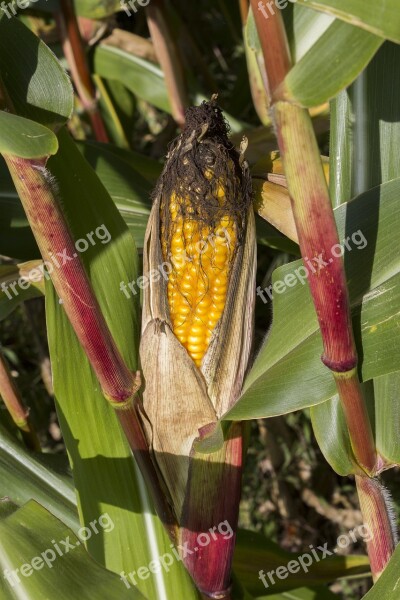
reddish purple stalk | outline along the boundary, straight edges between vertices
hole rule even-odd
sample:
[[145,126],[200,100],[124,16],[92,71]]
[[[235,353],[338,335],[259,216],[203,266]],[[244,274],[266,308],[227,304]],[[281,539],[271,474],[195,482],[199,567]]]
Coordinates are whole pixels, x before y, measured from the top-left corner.
[[192,550],[184,558],[185,565],[200,591],[208,598],[218,598],[226,600],[230,599],[231,583],[231,570],[235,545],[241,487],[243,453],[242,424],[236,422],[233,426],[221,452],[209,455],[195,454],[192,458],[189,472],[188,491],[181,521],[181,544]]
[[395,544],[390,527],[389,511],[383,489],[372,477],[377,471],[378,462],[372,429],[357,372],[357,355],[352,328],[350,304],[340,243],[318,148],[310,116],[307,110],[285,100],[285,78],[291,67],[291,61],[282,16],[279,11],[265,19],[257,9],[257,0],[251,0],[265,61],[274,120],[290,196],[302,257],[309,276],[309,284],[320,327],[324,349],[322,361],[332,371],[341,400],[355,458],[365,472],[364,476],[357,476],[357,483],[364,520],[370,526],[374,536],[374,542],[368,545],[371,567],[375,579],[379,576],[394,550]]
[[[83,347],[100,382],[103,392],[108,399],[114,402],[123,402],[132,398],[136,391],[134,376],[126,366],[107,325],[82,262],[76,251],[73,239],[59,203],[56,186],[45,167],[46,159],[37,161],[8,156],[4,156],[18,192],[45,263],[51,273],[51,278],[59,298],[80,342]],[[64,261],[64,256],[69,256],[71,260]]]
[[39,452],[41,448],[39,440],[30,420],[29,414],[29,410],[25,407],[19,391],[13,379],[12,375],[2,352],[0,350],[0,395],[8,411],[14,422],[21,431],[22,436],[28,448]]

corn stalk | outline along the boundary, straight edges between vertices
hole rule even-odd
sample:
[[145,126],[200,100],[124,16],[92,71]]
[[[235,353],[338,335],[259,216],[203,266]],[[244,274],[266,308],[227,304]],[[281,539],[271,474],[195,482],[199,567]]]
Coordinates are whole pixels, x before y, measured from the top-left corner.
[[109,140],[102,116],[98,107],[98,102],[97,91],[92,79],[88,65],[85,50],[73,4],[70,0],[60,0],[60,6],[61,10],[54,15],[60,32],[63,50],[65,57],[66,57],[77,92],[84,108],[87,112],[90,119],[95,137],[97,141],[107,143]]
[[328,190],[310,115],[307,110],[288,101],[285,89],[285,78],[291,67],[291,57],[282,17],[279,10],[265,18],[259,10],[257,0],[251,0],[265,61],[271,110],[285,171],[297,233],[304,264],[309,265],[310,259],[318,257],[320,267],[311,269],[309,284],[320,327],[324,349],[322,361],[332,372],[342,404],[354,454],[360,468],[357,477],[357,485],[365,522],[369,524],[374,536],[374,542],[368,545],[368,549],[374,580],[379,577],[394,550],[395,537],[391,526],[386,497],[380,486],[374,484],[374,479],[379,467],[371,425],[357,370],[357,353],[352,328],[349,299],[342,257],[333,257],[332,251],[340,245]]
[[30,420],[29,411],[25,406],[19,391],[14,381],[6,360],[0,349],[0,395],[8,411],[14,422],[19,429],[27,447],[38,452],[41,449],[39,440],[35,430]]

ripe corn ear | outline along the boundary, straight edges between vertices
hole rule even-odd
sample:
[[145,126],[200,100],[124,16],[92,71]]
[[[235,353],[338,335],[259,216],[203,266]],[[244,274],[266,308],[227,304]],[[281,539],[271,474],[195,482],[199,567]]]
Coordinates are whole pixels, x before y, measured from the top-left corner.
[[[242,154],[236,152],[227,139],[227,126],[214,100],[187,111],[185,130],[172,144],[156,190],[144,246],[144,274],[149,276],[150,284],[144,291],[140,356],[145,384],[142,408],[143,425],[156,467],[165,487],[179,527],[179,542],[191,544],[197,535],[227,519],[234,530],[237,525],[242,459],[242,426],[236,423],[222,430],[218,420],[239,397],[251,350],[255,293],[256,250],[254,217],[251,205],[250,176]],[[213,597],[225,598],[230,581],[230,569],[235,535],[229,540],[219,536],[216,542],[183,560],[200,590]],[[215,435],[221,443],[207,445],[207,441]],[[161,270],[164,277],[150,276]]]

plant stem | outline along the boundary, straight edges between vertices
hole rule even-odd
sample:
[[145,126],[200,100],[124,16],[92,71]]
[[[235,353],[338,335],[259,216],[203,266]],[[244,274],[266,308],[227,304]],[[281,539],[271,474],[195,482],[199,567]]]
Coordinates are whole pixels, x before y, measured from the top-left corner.
[[202,599],[205,600],[233,600],[232,595],[230,589],[225,592],[217,595],[212,595],[212,596],[204,594],[201,594]]
[[[148,445],[143,430],[138,413],[138,404],[135,398],[128,403],[122,405],[116,402],[111,403],[116,412],[118,418],[135,458],[141,472],[150,490],[152,498],[154,502],[157,513],[164,525],[172,541],[177,544],[178,528],[175,516],[167,499],[165,492],[161,487],[159,478],[155,467],[150,455]],[[136,386],[140,387],[140,376],[138,372],[137,376],[139,380]]]
[[32,450],[37,451],[41,450],[39,439],[31,423],[29,415],[29,410],[25,407],[18,389],[14,381],[2,351],[0,351],[0,394],[9,413],[17,427],[21,430],[21,433],[27,447]]
[[359,476],[356,476],[356,483],[364,524],[368,526],[369,530],[372,534],[371,539],[367,541],[367,547],[374,581],[376,581],[382,573],[393,552],[398,540],[395,529],[395,519],[390,506],[390,499],[386,490],[377,479]]
[[[45,168],[45,159],[39,162],[4,155],[11,174],[43,258],[50,271],[52,282],[58,295],[62,301],[63,307],[100,383],[103,394],[117,412],[120,422],[143,475],[151,489],[160,514],[172,538],[176,528],[175,520],[164,498],[141,426],[135,404],[136,394],[141,384],[140,375],[129,370],[114,340],[100,307],[82,261],[75,251],[74,241],[60,203],[57,190],[52,181],[50,173]],[[65,255],[75,259],[61,265],[55,258]]]
[[368,473],[372,473],[377,465],[376,464],[377,459],[373,434],[367,409],[365,400],[358,376],[356,368],[345,372],[333,372],[334,377],[341,401],[345,416],[346,422],[348,427],[354,453],[360,464]]
[[76,89],[80,99],[85,109],[88,113],[96,140],[107,143],[109,140],[103,120],[102,116],[97,105],[97,93],[89,69],[76,15],[71,0],[60,0],[61,11],[55,15],[61,36],[62,43],[64,54],[67,60]]
[[265,67],[268,80],[268,87],[267,91],[270,95],[271,105],[277,97],[277,91],[280,85],[283,81],[291,66],[291,60],[289,47],[283,21],[279,10],[277,11],[267,19],[262,14],[259,9],[257,0],[251,0],[251,4],[264,57]]
[[146,8],[147,22],[156,53],[164,75],[172,111],[172,116],[179,126],[183,127],[185,123],[185,109],[189,104],[183,68],[180,58],[178,48],[170,29],[163,0],[152,0],[150,4]]
[[241,17],[242,25],[244,27],[247,21],[249,9],[249,0],[239,0],[239,5]]
[[[281,14],[277,11],[266,19],[257,8],[257,0],[251,0],[264,56],[269,85],[273,117],[288,186],[301,252],[309,277],[309,284],[320,327],[324,349],[322,361],[332,371],[341,400],[355,458],[364,471],[358,478],[358,489],[364,492],[360,500],[365,519],[370,521],[375,545],[369,544],[371,567],[375,579],[379,576],[394,549],[393,536],[386,525],[390,522],[387,507],[368,476],[373,476],[377,467],[377,457],[372,429],[357,372],[357,353],[352,328],[349,297],[341,252],[336,252],[340,245],[332,207],[311,119],[308,111],[296,105],[288,103],[284,98],[284,80],[292,64]],[[379,513],[379,518],[370,515]]]
[[[203,454],[192,451],[188,482],[182,517],[180,521],[181,530],[180,535],[181,544],[190,548],[198,546],[199,536],[208,532],[216,523],[227,522],[235,533],[237,528],[242,475],[243,453],[243,424],[239,422],[232,424],[225,434],[225,440],[221,449],[210,454]],[[230,600],[231,569],[236,539],[236,534],[227,540],[217,532],[209,545],[199,548],[195,553],[183,557],[183,562],[199,588],[207,598]]]
[[[63,304],[64,309],[87,356],[100,383],[104,395],[110,400],[123,402],[134,396],[136,389],[133,375],[126,365],[118,349],[103,315],[80,257],[76,252],[74,241],[60,203],[58,189],[46,167],[46,159],[31,160],[5,155],[5,159],[46,266],[51,268],[50,275],[56,291]],[[62,265],[56,258],[66,254],[74,259]]]
[[333,373],[343,405],[351,438],[354,453],[360,465],[369,473],[373,473],[376,461],[375,450],[372,431],[356,370],[357,354],[353,336],[348,293],[343,262],[342,258],[335,251],[340,245],[318,148],[309,114],[306,110],[279,100],[273,107],[273,114],[286,175],[303,260],[309,271],[309,283],[320,326],[324,347],[323,362]]

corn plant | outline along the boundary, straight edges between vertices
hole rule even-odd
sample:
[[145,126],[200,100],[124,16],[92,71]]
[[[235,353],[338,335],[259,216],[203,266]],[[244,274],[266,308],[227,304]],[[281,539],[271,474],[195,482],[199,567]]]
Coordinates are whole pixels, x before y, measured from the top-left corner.
[[[399,254],[396,241],[400,225],[400,49],[400,14],[395,0],[371,4],[338,0],[204,2],[204,14],[180,1],[93,2],[89,0],[27,3],[0,5],[0,313],[3,338],[22,314],[41,358],[41,377],[25,386],[14,378],[18,357],[0,337],[0,531],[1,599],[112,598],[259,600],[358,598],[355,580],[364,599],[398,599],[397,499],[387,489],[395,488],[400,460],[399,397]],[[243,524],[241,499],[252,425],[262,423],[272,435],[278,418],[299,417],[312,427],[321,458],[358,493],[361,524],[330,548],[321,534],[317,548],[303,540],[297,553],[293,539],[290,549]],[[46,406],[54,403],[62,437],[58,456],[37,425]],[[342,539],[357,541],[355,531],[366,543],[365,553],[343,553]],[[39,393],[41,401],[28,408],[30,394]],[[33,313],[45,301],[45,321]]]

